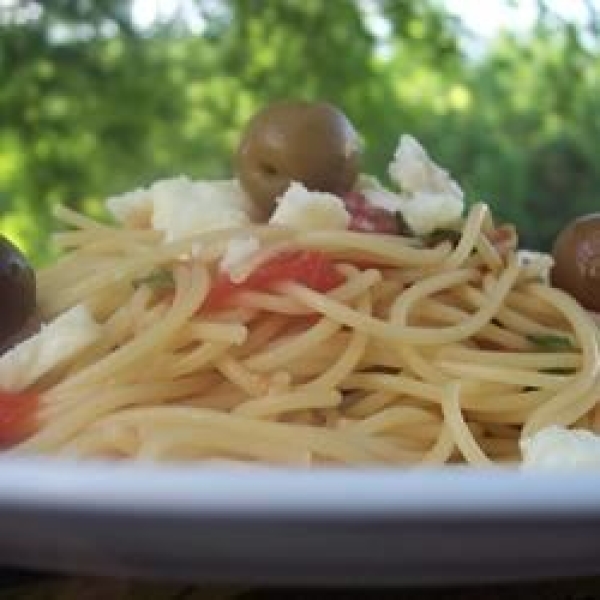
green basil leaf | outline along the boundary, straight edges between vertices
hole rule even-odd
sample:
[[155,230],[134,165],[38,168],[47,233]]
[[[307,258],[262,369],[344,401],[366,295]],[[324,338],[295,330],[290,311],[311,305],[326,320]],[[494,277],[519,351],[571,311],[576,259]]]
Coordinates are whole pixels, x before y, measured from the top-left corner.
[[558,351],[573,350],[574,347],[571,341],[568,337],[554,334],[531,334],[527,336],[528,341],[537,347],[541,349],[552,351]]

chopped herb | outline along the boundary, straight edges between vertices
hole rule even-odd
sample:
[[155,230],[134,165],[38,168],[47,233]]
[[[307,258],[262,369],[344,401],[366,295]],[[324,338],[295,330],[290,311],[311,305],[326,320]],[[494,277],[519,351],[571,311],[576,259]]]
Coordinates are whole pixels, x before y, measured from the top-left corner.
[[527,336],[528,341],[534,345],[542,349],[552,351],[561,351],[574,349],[574,345],[568,337],[554,334],[531,334]]
[[573,375],[576,371],[575,369],[571,368],[549,368],[547,369],[543,369],[542,372],[544,373],[556,375]]
[[172,272],[167,269],[157,269],[146,276],[138,279],[133,280],[132,284],[135,288],[145,285],[149,286],[152,290],[157,291],[173,290],[175,287],[175,281]]

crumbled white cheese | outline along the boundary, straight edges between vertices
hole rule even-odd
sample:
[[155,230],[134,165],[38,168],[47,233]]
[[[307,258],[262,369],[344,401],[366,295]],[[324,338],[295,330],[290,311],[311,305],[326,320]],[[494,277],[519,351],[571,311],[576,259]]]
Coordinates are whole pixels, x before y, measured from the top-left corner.
[[149,189],[142,188],[127,192],[117,196],[109,197],[106,201],[106,206],[108,210],[118,222],[123,222],[135,227],[150,227],[153,209],[152,185]]
[[456,222],[463,213],[464,205],[462,190],[446,171],[433,162],[416,139],[408,135],[402,135],[393,160],[389,166],[390,179],[401,189],[399,208],[405,221],[416,235],[426,235],[437,229],[449,226]]
[[393,160],[389,166],[389,173],[391,178],[404,192],[415,193],[424,192],[446,194],[462,198],[463,194],[461,188],[452,179],[446,170],[437,165],[429,156],[425,150],[415,138],[404,133],[400,138],[399,144],[395,152]]
[[361,174],[357,184],[357,189],[369,202],[372,205],[392,213],[401,211],[404,200],[400,195],[389,190],[382,186],[378,179],[372,176]]
[[586,430],[569,430],[563,427],[553,426],[541,430],[530,438],[522,440],[521,449],[523,456],[523,466],[527,468],[581,468],[600,467],[600,437]]
[[405,221],[412,231],[418,235],[427,235],[438,229],[442,229],[450,226],[456,223],[461,216],[463,211],[463,201],[460,199],[433,193],[421,192],[416,194],[410,199],[405,201],[401,206],[400,211]]
[[549,282],[551,269],[554,265],[554,259],[550,254],[527,250],[517,250],[517,258],[519,265],[525,268],[527,273],[529,276],[539,278],[546,282]]
[[309,191],[301,183],[292,182],[286,192],[276,200],[277,206],[268,223],[282,225],[303,230],[340,230],[347,229],[350,221],[350,217],[341,198],[330,193]]
[[77,305],[59,316],[53,321],[43,326],[39,332],[15,346],[0,357],[0,389],[11,392],[18,392],[35,383],[39,378],[48,373],[54,368],[66,362],[83,349],[99,339],[101,332],[101,327],[93,319],[86,307],[82,305]]
[[157,181],[149,187],[109,198],[107,202],[107,208],[117,220],[137,225],[148,226],[165,233],[165,241],[172,241],[212,230],[244,226],[250,222],[249,201],[237,180],[205,181],[194,181],[182,176],[176,178]]
[[220,270],[231,275],[233,271],[238,265],[242,264],[256,252],[260,247],[260,242],[255,236],[246,236],[244,237],[237,237],[230,240],[219,265]]

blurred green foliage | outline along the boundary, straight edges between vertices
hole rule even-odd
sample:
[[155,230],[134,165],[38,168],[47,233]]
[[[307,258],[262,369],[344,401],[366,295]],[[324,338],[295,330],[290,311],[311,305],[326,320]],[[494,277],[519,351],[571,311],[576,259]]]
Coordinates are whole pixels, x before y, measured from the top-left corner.
[[243,124],[256,109],[276,98],[328,99],[343,108],[365,139],[364,169],[383,178],[401,132],[413,133],[463,186],[470,201],[483,200],[491,204],[499,219],[517,222],[525,246],[547,249],[559,229],[573,216],[597,210],[600,187],[600,162],[596,158],[600,129],[600,63],[596,21],[587,28],[559,20],[543,3],[536,29],[529,36],[503,35],[483,53],[467,54],[460,43],[466,39],[463,24],[436,1],[384,0],[196,0],[195,7],[204,24],[200,33],[191,31],[184,19],[172,18],[140,31],[132,21],[131,1],[40,0],[0,4],[0,230],[22,246],[38,265],[51,257],[52,207],[59,202],[102,217],[104,197],[181,172],[200,179],[232,175],[231,159]]

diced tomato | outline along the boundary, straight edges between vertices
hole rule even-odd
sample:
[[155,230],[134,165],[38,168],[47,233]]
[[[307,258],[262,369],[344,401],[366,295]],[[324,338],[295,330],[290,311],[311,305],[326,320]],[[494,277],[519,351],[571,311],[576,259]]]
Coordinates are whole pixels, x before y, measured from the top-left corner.
[[351,217],[349,229],[355,231],[388,234],[400,234],[399,229],[397,216],[393,213],[382,208],[374,206],[368,201],[364,195],[359,192],[352,191],[345,194],[342,199],[343,199],[345,206]]
[[36,414],[39,403],[39,399],[36,394],[27,392],[13,393],[0,391],[0,448],[6,448],[16,444],[24,440],[34,432],[36,428]]
[[276,284],[288,281],[296,282],[316,291],[327,292],[341,284],[344,280],[343,276],[336,270],[335,265],[327,255],[319,251],[302,250],[281,253],[266,261],[251,273],[244,281],[237,283],[232,281],[227,274],[221,274],[216,278],[203,306],[206,310],[218,310],[231,304],[234,297],[241,292],[248,291],[267,291],[273,288]]
[[494,246],[501,256],[504,256],[510,252],[516,250],[518,243],[518,239],[516,229],[512,224],[506,224],[495,228],[494,230],[487,235],[488,239]]

